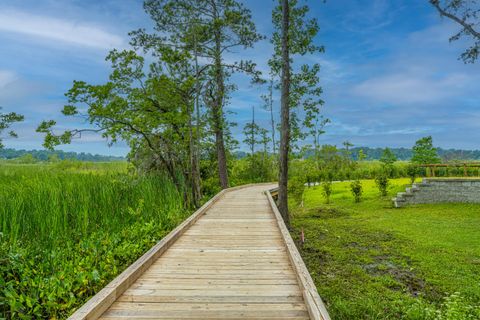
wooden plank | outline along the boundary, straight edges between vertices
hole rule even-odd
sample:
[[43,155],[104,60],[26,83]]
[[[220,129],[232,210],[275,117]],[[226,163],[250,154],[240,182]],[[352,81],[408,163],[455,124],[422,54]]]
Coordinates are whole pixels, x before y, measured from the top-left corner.
[[114,319],[118,318],[127,319],[136,319],[140,318],[145,319],[191,319],[192,317],[195,319],[210,319],[214,318],[221,319],[230,319],[234,318],[251,319],[265,318],[276,319],[284,319],[299,318],[308,319],[308,312],[301,310],[193,310],[181,310],[167,311],[156,309],[147,309],[139,308],[134,310],[128,309],[111,309],[102,316],[102,319]]
[[292,310],[307,311],[305,305],[300,303],[291,303],[277,304],[273,303],[265,304],[253,304],[249,303],[245,304],[219,303],[204,304],[202,303],[185,303],[181,304],[177,303],[139,303],[117,302],[111,306],[111,310],[130,310],[134,309],[153,310],[166,311],[181,310],[200,311],[223,310],[232,310],[236,311],[247,310]]
[[275,295],[271,296],[267,295],[235,295],[231,296],[225,295],[213,295],[211,296],[203,294],[196,296],[183,296],[173,295],[167,296],[145,295],[135,295],[123,294],[116,300],[120,302],[134,302],[153,303],[151,302],[162,303],[166,302],[173,303],[189,303],[193,302],[198,303],[237,303],[241,304],[248,303],[304,303],[304,299],[302,295]]

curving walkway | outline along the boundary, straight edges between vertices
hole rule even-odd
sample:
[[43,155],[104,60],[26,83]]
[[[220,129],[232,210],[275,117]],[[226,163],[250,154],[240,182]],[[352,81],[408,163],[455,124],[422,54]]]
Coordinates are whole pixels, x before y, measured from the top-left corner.
[[[180,229],[180,234],[155,258],[126,283],[117,281],[116,293],[105,298],[95,296],[90,302],[71,317],[75,319],[200,319],[329,319],[326,310],[320,310],[324,313],[316,316],[308,296],[296,263],[292,258],[278,219],[264,191],[274,185],[255,185],[248,187],[226,191],[196,213],[188,226]],[[103,306],[92,313],[95,301]]]

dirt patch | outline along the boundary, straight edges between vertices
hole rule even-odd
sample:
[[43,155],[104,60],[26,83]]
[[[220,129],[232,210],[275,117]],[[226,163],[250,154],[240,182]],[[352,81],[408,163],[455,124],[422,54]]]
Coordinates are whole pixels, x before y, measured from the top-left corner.
[[343,217],[349,216],[349,213],[345,211],[332,208],[316,208],[309,211],[308,216],[311,218],[316,218],[327,219]]
[[414,272],[412,270],[409,266],[405,267],[399,265],[392,261],[392,257],[387,255],[374,256],[374,262],[369,264],[363,265],[363,269],[370,275],[377,276],[389,275],[398,282],[398,285],[393,284],[389,287],[393,290],[406,290],[411,296],[416,297],[423,295],[432,300],[436,300],[441,299],[442,294],[432,286],[428,284],[425,280]]
[[297,245],[302,256],[303,257],[310,262],[311,262],[315,265],[321,266],[326,265],[331,258],[330,254],[325,251],[326,250],[316,248],[307,244],[303,246],[302,246],[297,243]]

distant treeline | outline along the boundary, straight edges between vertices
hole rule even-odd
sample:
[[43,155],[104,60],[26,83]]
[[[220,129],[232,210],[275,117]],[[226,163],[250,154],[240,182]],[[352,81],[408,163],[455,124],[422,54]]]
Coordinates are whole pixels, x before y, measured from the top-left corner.
[[19,150],[9,148],[5,149],[0,149],[0,159],[12,159],[19,158],[26,155],[30,154],[34,158],[40,161],[46,161],[55,156],[59,159],[63,160],[66,159],[73,159],[83,161],[101,162],[116,161],[126,160],[122,157],[101,155],[81,152],[82,153],[70,152],[65,152],[60,150],[56,151],[38,150]]
[[[460,160],[480,160],[480,150],[470,150],[448,149],[437,148],[438,154],[443,161]],[[359,150],[361,149],[366,156],[366,160],[377,160],[381,158],[384,148],[355,147],[351,149],[352,157],[357,160]],[[408,148],[390,148],[393,153],[394,153],[398,160],[409,160],[412,156],[412,149]]]
[[[123,157],[101,155],[81,152],[82,153],[60,151],[36,150],[19,150],[8,148],[6,149],[0,149],[0,159],[13,159],[21,157],[27,154],[31,154],[36,159],[40,161],[46,161],[51,157],[55,155],[60,159],[74,159],[82,161],[102,162],[115,161],[121,161],[126,159]],[[480,150],[470,150],[446,149],[438,148],[438,154],[444,161],[459,160],[480,160]],[[384,148],[356,147],[350,149],[350,154],[354,160],[358,160],[358,156],[359,150],[363,150],[367,160],[378,160],[381,158]],[[412,149],[408,148],[390,148],[397,158],[399,160],[409,160],[412,155]],[[235,158],[240,159],[244,158],[249,154],[243,151],[237,151],[233,153]],[[305,157],[307,158],[313,154],[313,150],[305,152]],[[346,149],[337,149],[343,153]]]
[[[469,150],[451,149],[447,149],[437,148],[438,154],[443,161],[462,160],[480,160],[480,150]],[[356,147],[349,150],[352,158],[357,161],[358,159],[359,150],[362,150],[366,157],[365,161],[366,160],[378,160],[381,158],[384,148]],[[398,160],[410,160],[412,156],[412,149],[408,148],[389,148],[394,153]],[[243,151],[234,152],[234,158],[240,159],[244,158],[249,154]],[[304,158],[308,158],[314,154],[314,150],[309,150],[305,153]],[[343,148],[339,148],[338,151],[343,154],[346,150]]]

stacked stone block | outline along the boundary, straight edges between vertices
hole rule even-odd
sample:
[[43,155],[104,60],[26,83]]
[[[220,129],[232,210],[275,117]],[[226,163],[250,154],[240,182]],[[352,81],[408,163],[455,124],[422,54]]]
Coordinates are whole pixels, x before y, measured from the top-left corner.
[[392,199],[394,207],[402,207],[415,204],[448,203],[480,203],[480,179],[475,179],[447,178],[443,179],[439,178],[430,178],[426,179],[423,179],[422,183],[414,183],[411,188],[407,188],[405,192],[398,193],[396,197]]

